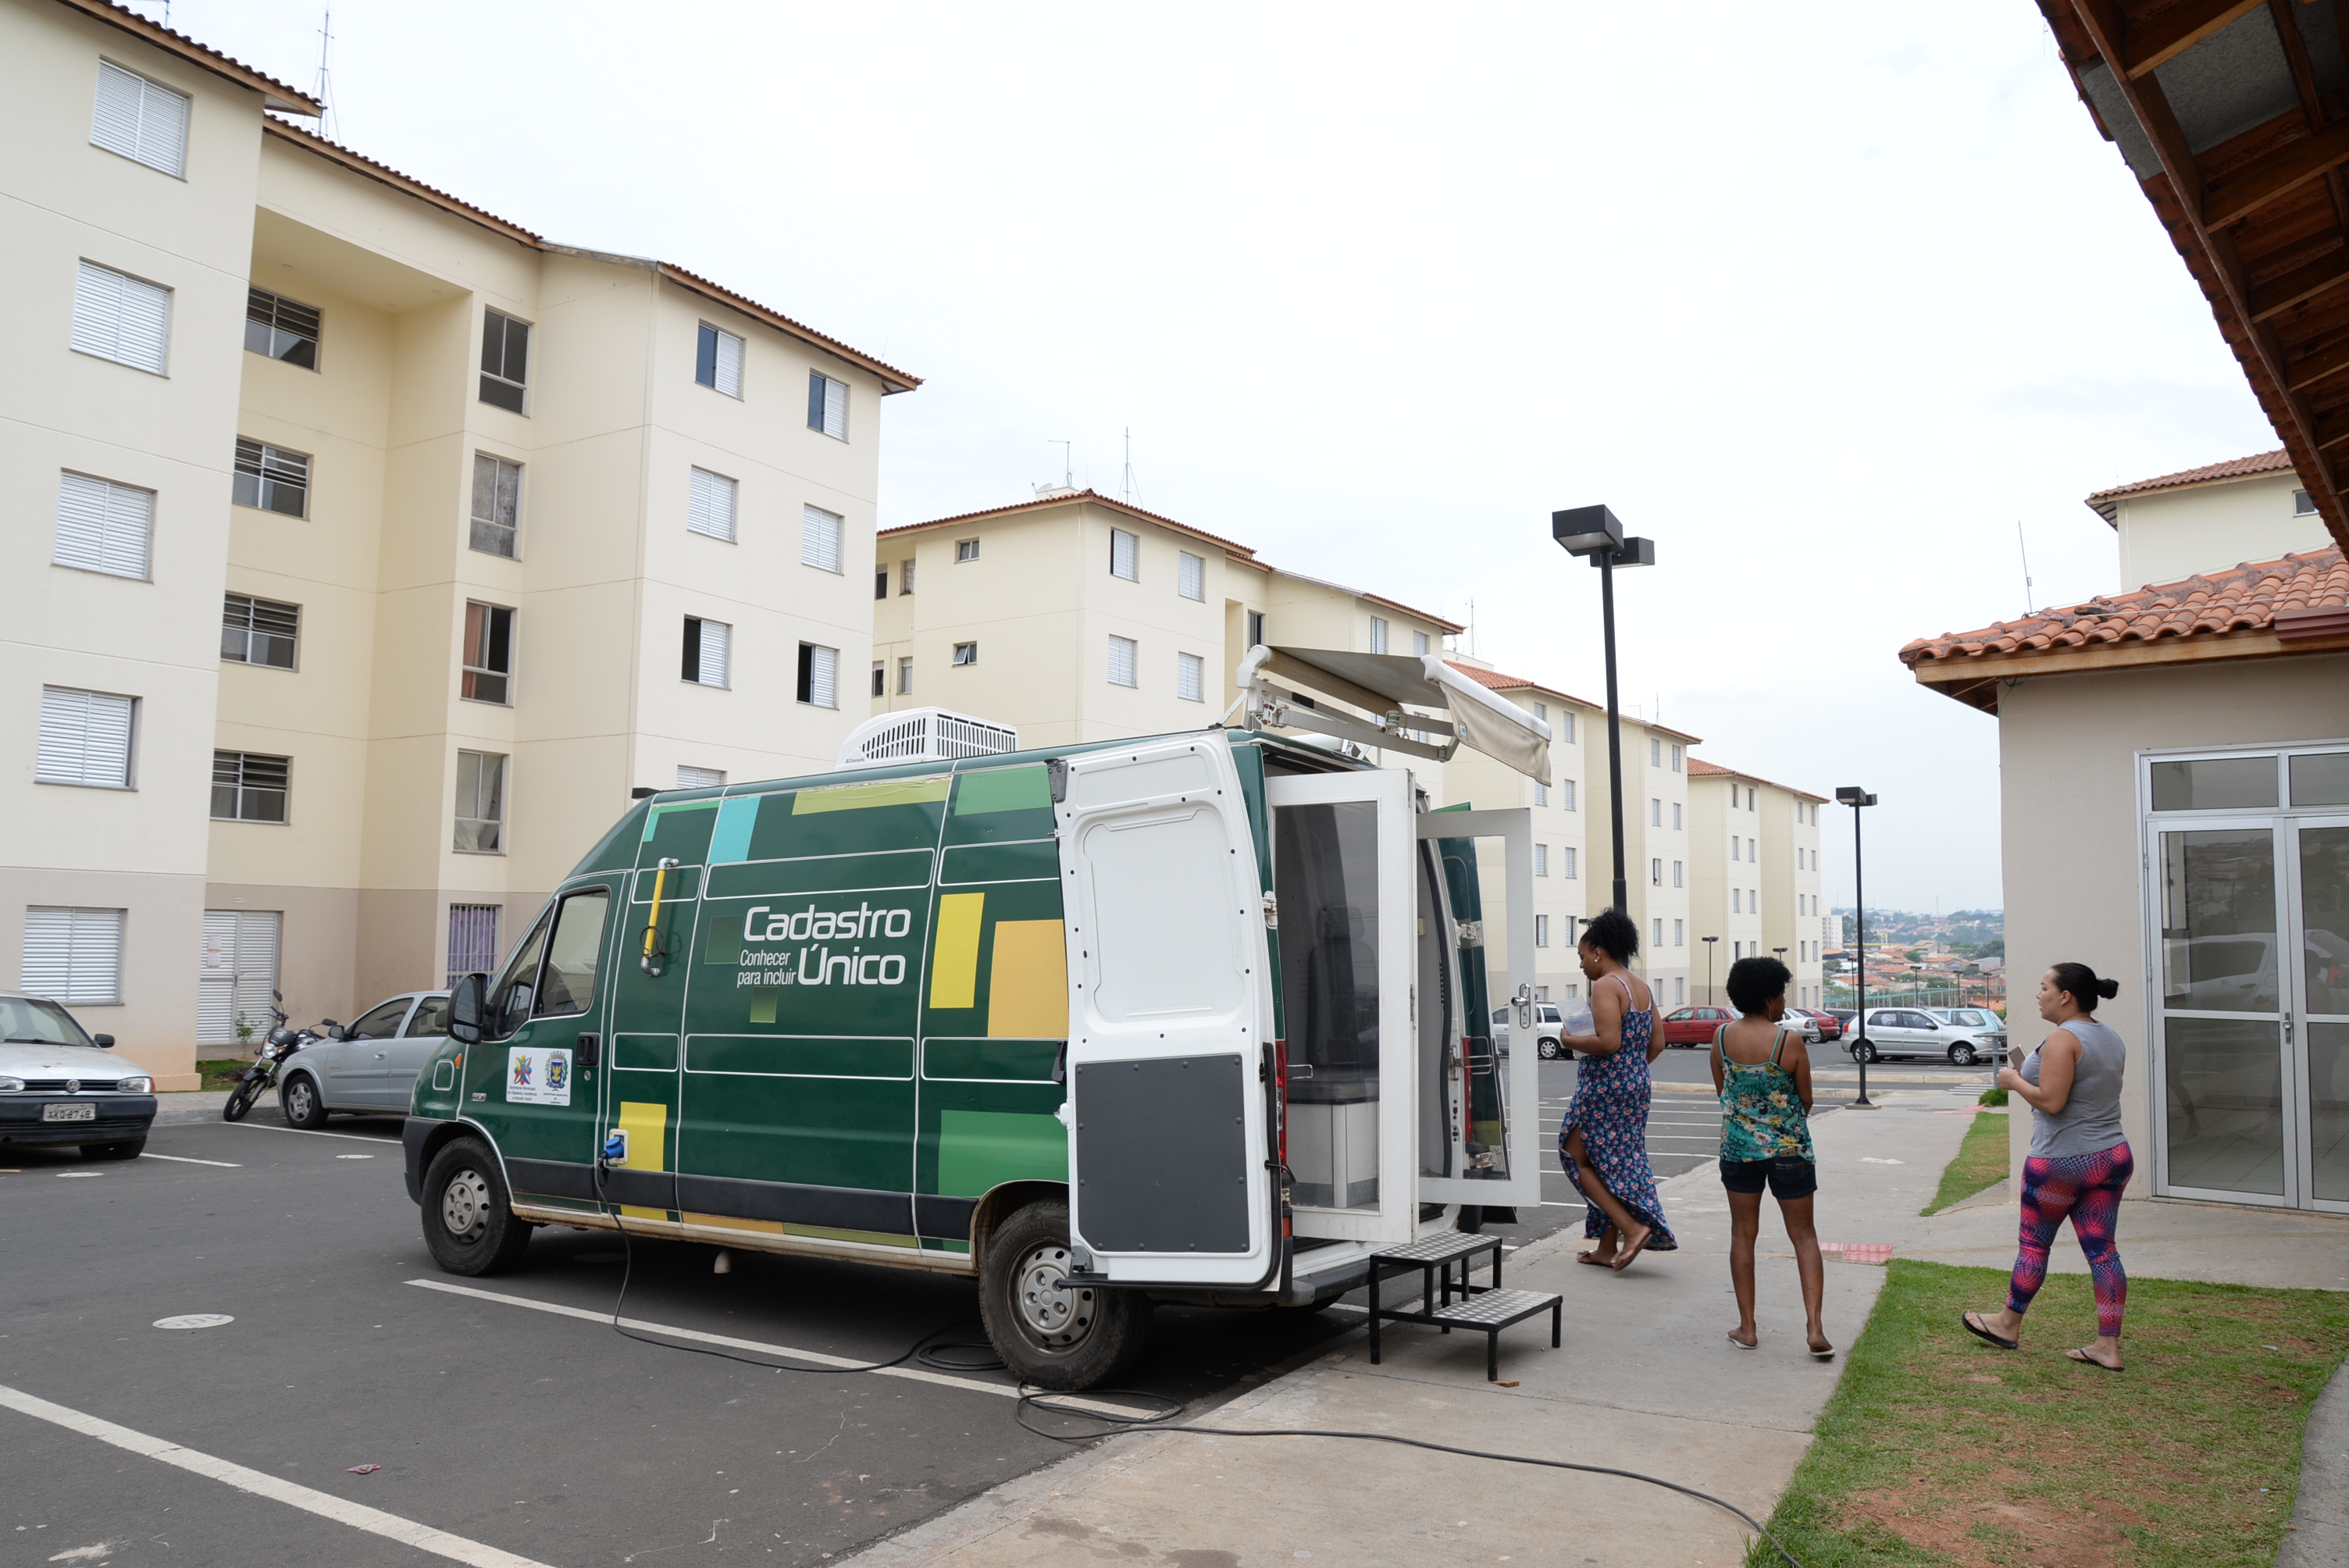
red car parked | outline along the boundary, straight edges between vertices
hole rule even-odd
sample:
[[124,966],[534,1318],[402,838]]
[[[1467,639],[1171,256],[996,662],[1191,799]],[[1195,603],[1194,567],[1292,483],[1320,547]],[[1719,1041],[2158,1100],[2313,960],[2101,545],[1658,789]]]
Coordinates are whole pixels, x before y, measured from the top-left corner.
[[1660,1026],[1666,1047],[1709,1047],[1716,1031],[1723,1025],[1734,1020],[1739,1016],[1729,1008],[1714,1006],[1690,1006],[1674,1010],[1661,1019]]
[[1803,1014],[1816,1020],[1819,1026],[1820,1037],[1823,1042],[1839,1039],[1844,1032],[1843,1025],[1833,1014],[1817,1009],[1789,1007],[1788,1012]]

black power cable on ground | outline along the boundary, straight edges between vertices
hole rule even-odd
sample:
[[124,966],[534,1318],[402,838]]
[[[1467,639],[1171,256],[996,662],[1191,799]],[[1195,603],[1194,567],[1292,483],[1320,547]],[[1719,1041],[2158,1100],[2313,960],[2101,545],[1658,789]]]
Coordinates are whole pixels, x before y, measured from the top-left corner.
[[[1053,1396],[1030,1391],[1023,1381],[1013,1410],[1016,1423],[1030,1433],[1061,1444],[1075,1445],[1137,1432],[1157,1431],[1238,1438],[1272,1437],[1323,1438],[1390,1443],[1463,1457],[1621,1478],[1653,1485],[1722,1508],[1765,1538],[1792,1568],[1806,1568],[1758,1520],[1724,1499],[1667,1480],[1628,1470],[1451,1446],[1386,1433],[1294,1429],[1249,1429],[1168,1425],[1187,1411],[1188,1402],[1139,1390],[1085,1390],[1076,1398],[1112,1397],[1168,1406],[1162,1415],[1129,1416],[1104,1409],[1075,1408],[1046,1402]],[[976,1320],[962,1320],[931,1331],[896,1357],[866,1365],[834,1367],[787,1366],[719,1349],[656,1338],[628,1330],[620,1320],[633,1269],[633,1242],[615,1205],[604,1199],[624,1245],[624,1274],[612,1316],[612,1328],[624,1337],[656,1347],[691,1352],[774,1371],[822,1375],[875,1372],[915,1361],[933,1369],[954,1372],[997,1370],[1005,1366],[986,1341],[942,1341],[940,1336]],[[1078,1434],[1055,1433],[1028,1420],[1030,1410],[1101,1423],[1105,1429]],[[986,1351],[986,1358],[961,1362],[936,1357],[937,1351]],[[599,1160],[595,1170],[598,1196],[605,1199],[604,1163]]]

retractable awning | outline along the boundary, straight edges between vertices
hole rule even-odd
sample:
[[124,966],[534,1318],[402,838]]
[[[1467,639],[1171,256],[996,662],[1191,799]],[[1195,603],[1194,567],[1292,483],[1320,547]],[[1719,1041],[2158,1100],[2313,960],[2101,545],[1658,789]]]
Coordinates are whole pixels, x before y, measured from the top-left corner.
[[1460,674],[1436,655],[1381,655],[1349,651],[1259,645],[1251,649],[1236,673],[1249,727],[1298,728],[1436,760],[1447,760],[1463,743],[1546,785],[1550,781],[1548,724]]

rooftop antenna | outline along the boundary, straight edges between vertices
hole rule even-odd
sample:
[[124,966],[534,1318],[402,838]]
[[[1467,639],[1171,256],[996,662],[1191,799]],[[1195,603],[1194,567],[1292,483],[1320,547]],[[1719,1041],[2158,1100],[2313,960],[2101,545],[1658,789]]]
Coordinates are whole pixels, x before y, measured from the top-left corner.
[[1121,490],[1121,500],[1128,504],[1136,504],[1135,488],[1131,459],[1131,431],[1129,426],[1124,428],[1124,464]]
[[1062,489],[1073,489],[1073,477],[1071,463],[1072,453],[1072,443],[1068,440],[1048,440],[1047,444],[1059,444],[1064,447],[1064,473]]
[[1477,645],[1475,605],[1473,597],[1468,603],[1469,653],[1472,657],[1478,656]]
[[331,9],[323,14],[322,25],[318,32],[321,38],[321,53],[314,95],[322,108],[319,123],[319,134],[329,141],[338,139],[339,121],[331,104],[331,79],[328,63],[328,53],[331,41]]
[[2023,523],[2018,520],[2017,526],[2019,549],[2021,552],[2023,568],[2025,580],[2026,595],[2025,614],[2031,614],[2033,601],[2033,581],[2028,566],[2027,547]]

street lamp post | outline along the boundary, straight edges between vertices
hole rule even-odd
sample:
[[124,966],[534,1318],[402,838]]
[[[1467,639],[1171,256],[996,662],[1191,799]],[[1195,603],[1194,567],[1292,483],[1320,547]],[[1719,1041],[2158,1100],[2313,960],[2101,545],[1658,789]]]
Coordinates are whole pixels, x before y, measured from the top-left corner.
[[1868,1047],[1866,1034],[1866,959],[1864,884],[1862,879],[1861,809],[1878,804],[1878,797],[1858,787],[1839,787],[1835,794],[1838,802],[1854,809],[1855,856],[1855,899],[1857,927],[1855,947],[1858,960],[1857,977],[1857,1006],[1855,1018],[1863,1048],[1856,1053],[1859,1068],[1858,1096],[1853,1103],[1853,1109],[1875,1109],[1867,1093],[1867,1076]]
[[1717,1005],[1713,984],[1713,961],[1714,946],[1719,939],[1717,935],[1707,935],[1701,938],[1706,945],[1708,966],[1706,998],[1708,1005]]
[[1556,511],[1552,517],[1554,541],[1570,553],[1586,559],[1601,573],[1603,639],[1610,771],[1613,879],[1613,907],[1628,914],[1628,901],[1612,572],[1616,566],[1651,566],[1655,560],[1653,542],[1643,538],[1625,538],[1621,523],[1604,504]]

